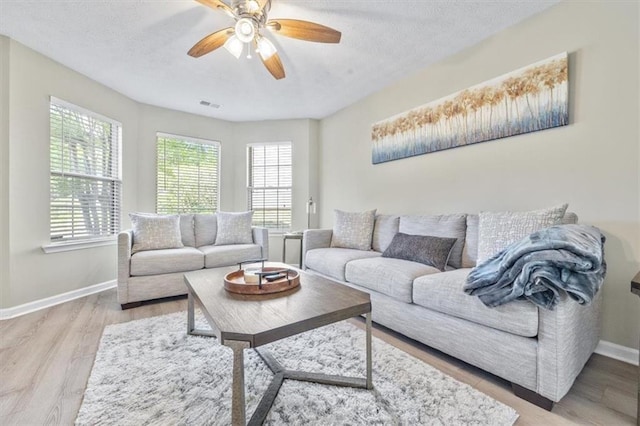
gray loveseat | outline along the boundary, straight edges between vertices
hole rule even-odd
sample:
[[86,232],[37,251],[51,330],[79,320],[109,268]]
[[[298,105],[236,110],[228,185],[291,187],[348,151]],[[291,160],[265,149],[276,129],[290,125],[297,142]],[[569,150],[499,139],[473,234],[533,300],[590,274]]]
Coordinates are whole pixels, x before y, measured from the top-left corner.
[[124,309],[139,306],[142,301],[187,294],[183,276],[185,272],[207,268],[214,268],[233,265],[248,260],[267,258],[269,249],[268,242],[268,230],[264,228],[252,227],[253,244],[243,244],[215,245],[217,229],[216,214],[182,214],[180,218],[180,231],[183,247],[179,248],[139,251],[132,254],[133,240],[133,230],[125,230],[118,234],[118,266],[117,287],[118,301]]
[[[589,306],[580,305],[563,295],[555,311],[540,309],[528,301],[520,300],[494,308],[487,308],[477,297],[467,295],[462,289],[467,276],[476,263],[478,243],[478,215],[461,214],[437,216],[400,216],[380,215],[376,217],[371,250],[366,251],[343,248],[331,248],[332,230],[306,230],[303,236],[303,257],[304,269],[368,292],[371,296],[373,321],[510,381],[517,395],[549,410],[568,392],[579,373],[599,342],[601,291]],[[445,237],[450,236],[434,232],[433,223],[457,221],[463,228],[463,238],[459,239],[461,256],[450,261],[444,272],[423,264],[381,256],[397,232]],[[566,213],[563,223],[575,223],[578,219],[574,213]],[[420,229],[423,222],[429,222],[428,229]],[[452,259],[456,250],[454,245]]]

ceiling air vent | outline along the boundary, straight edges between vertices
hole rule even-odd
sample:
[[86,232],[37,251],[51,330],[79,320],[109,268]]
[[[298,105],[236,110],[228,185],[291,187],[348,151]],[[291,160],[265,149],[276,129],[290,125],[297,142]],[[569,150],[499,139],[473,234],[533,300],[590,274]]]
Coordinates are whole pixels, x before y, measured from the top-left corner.
[[217,109],[221,106],[218,104],[212,103],[208,101],[202,100],[200,101],[200,105],[205,106],[206,106]]

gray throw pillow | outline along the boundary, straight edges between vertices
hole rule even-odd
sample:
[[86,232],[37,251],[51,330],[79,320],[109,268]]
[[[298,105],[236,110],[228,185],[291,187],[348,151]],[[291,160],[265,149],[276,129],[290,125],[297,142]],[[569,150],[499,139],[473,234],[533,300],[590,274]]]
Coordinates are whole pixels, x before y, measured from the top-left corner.
[[133,239],[132,253],[145,250],[154,250],[161,249],[180,248],[184,246],[181,239],[180,220],[180,215],[158,215],[146,213],[130,213],[130,218],[132,223]]
[[411,235],[397,232],[388,248],[383,252],[382,256],[387,257],[407,260],[421,263],[430,266],[432,266],[441,271],[445,269],[448,259],[457,240],[456,238],[447,238],[431,236]]
[[216,212],[217,226],[217,232],[215,241],[215,245],[246,244],[253,244],[252,225],[252,221],[253,211],[245,212]]
[[335,219],[331,243],[331,247],[346,248],[361,250],[371,250],[373,230],[375,221],[375,217],[376,209],[358,213],[335,210]]
[[459,214],[431,215],[405,215],[400,217],[399,232],[412,235],[423,235],[457,239],[449,259],[448,264],[456,269],[462,267],[462,255],[466,231],[466,214],[461,213]]
[[551,208],[525,212],[480,212],[479,216],[478,233],[478,248],[477,265],[481,264],[511,244],[524,238],[536,231],[561,223],[568,206],[566,203],[565,204]]

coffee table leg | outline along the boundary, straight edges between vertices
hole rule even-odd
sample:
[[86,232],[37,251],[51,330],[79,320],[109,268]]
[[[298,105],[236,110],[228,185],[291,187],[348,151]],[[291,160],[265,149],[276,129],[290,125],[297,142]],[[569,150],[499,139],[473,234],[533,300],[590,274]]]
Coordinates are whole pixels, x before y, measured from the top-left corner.
[[220,338],[219,334],[213,329],[195,329],[195,298],[190,291],[188,293],[188,298],[187,321],[187,334],[192,335],[210,337],[216,337]]
[[367,389],[373,389],[372,376],[372,344],[371,333],[372,325],[371,312],[366,313],[366,385]]
[[188,294],[188,315],[187,324],[188,328],[187,333],[191,335],[195,328],[194,313],[194,300],[193,296],[190,291]]
[[244,358],[243,353],[244,349],[249,348],[249,342],[227,340],[224,344],[233,350],[233,371],[232,394],[232,425],[237,426],[239,425],[246,426],[245,403],[244,369]]

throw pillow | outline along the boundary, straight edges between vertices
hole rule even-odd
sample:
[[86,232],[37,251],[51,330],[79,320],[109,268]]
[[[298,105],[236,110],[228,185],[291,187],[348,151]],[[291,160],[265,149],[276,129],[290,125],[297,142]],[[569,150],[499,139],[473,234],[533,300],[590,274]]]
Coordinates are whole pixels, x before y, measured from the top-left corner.
[[477,263],[478,265],[492,257],[511,244],[522,239],[532,233],[541,229],[558,224],[560,224],[568,206],[567,203],[556,207],[545,209],[526,212],[480,212],[479,216],[478,235],[478,254]]
[[453,247],[457,240],[456,238],[445,238],[432,236],[412,235],[401,233],[397,233],[389,246],[381,256],[407,260],[417,262],[434,267],[441,271],[444,271]]
[[459,214],[433,215],[408,215],[400,217],[399,232],[412,235],[424,235],[457,239],[448,262],[449,265],[455,268],[460,268],[462,265],[462,255],[466,231],[466,214],[463,213]]
[[200,247],[215,244],[217,231],[217,220],[215,214],[196,214],[194,219],[195,227],[195,241],[196,247]]
[[217,232],[215,241],[215,245],[246,244],[253,244],[252,225],[252,221],[253,211],[245,212],[216,212],[217,226]]
[[383,252],[387,249],[396,233],[399,231],[399,216],[385,215],[376,215],[372,241],[372,248],[374,251]]
[[331,247],[358,249],[359,250],[371,250],[373,230],[375,221],[375,217],[376,209],[358,213],[346,212],[339,210],[334,210],[335,214],[335,219],[331,243]]
[[151,250],[175,248],[180,248],[184,246],[181,239],[180,222],[180,215],[160,215],[140,213],[132,213],[129,215],[131,220],[133,233],[133,240],[132,253],[145,250]]

